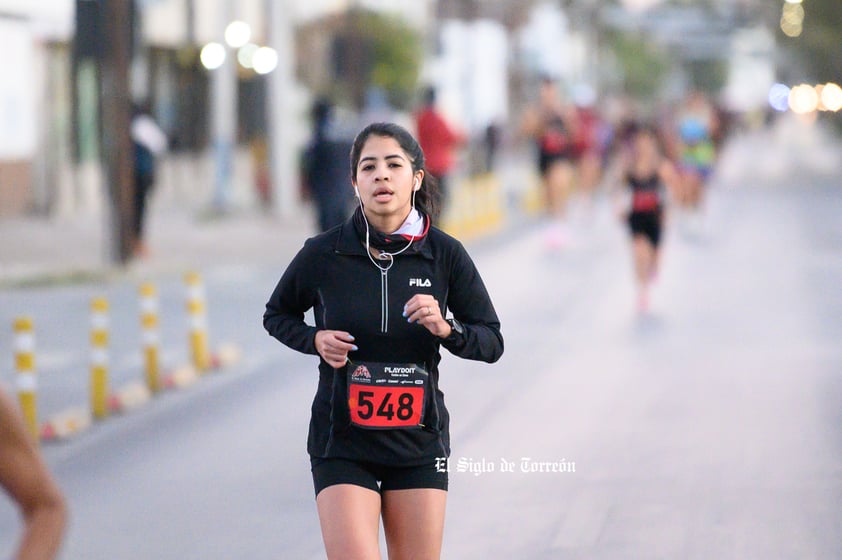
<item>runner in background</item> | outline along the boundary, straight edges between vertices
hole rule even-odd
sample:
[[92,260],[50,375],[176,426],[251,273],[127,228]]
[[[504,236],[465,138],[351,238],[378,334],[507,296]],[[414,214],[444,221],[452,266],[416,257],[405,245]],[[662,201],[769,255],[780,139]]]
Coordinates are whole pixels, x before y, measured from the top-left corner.
[[436,91],[433,87],[429,87],[424,90],[423,97],[423,104],[420,110],[415,116],[415,122],[418,140],[425,154],[428,172],[438,180],[442,212],[446,211],[452,187],[451,175],[456,163],[455,150],[465,143],[465,137],[448,123],[444,116],[436,107]]
[[715,111],[703,93],[696,91],[689,94],[686,100],[679,109],[675,119],[677,148],[676,152],[681,180],[676,192],[678,196],[677,202],[682,209],[689,212],[695,229],[702,227],[706,184],[714,168],[716,153],[713,139],[717,134],[718,125]]
[[564,103],[553,80],[546,76],[541,78],[537,103],[526,111],[521,124],[521,132],[533,140],[536,148],[546,209],[552,222],[547,233],[547,243],[550,248],[561,248],[569,243],[569,228],[567,222],[567,205],[571,190],[574,176],[574,138],[577,132],[577,117],[575,108],[568,104]]
[[603,159],[605,145],[608,141],[602,120],[595,106],[596,99],[593,90],[586,86],[578,86],[575,90],[573,95],[578,124],[573,140],[572,155],[575,168],[575,189],[582,204],[585,215],[589,216],[592,210],[594,194],[602,173]]
[[646,312],[649,308],[651,287],[657,276],[660,263],[660,250],[668,185],[674,184],[678,178],[676,170],[664,153],[661,142],[655,129],[647,125],[629,124],[624,132],[626,151],[623,179],[624,193],[621,216],[627,223],[631,236],[635,277],[637,289],[637,307],[639,312]]

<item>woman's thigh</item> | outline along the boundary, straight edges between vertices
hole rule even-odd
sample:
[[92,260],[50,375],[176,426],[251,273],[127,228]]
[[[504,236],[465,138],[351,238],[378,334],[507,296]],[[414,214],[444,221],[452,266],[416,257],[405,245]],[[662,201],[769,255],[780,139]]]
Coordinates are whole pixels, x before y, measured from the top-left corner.
[[381,505],[380,494],[370,489],[352,484],[335,484],[321,490],[316,499],[322,533],[328,560],[379,560],[379,521]]
[[426,488],[401,490],[390,490],[382,492],[382,514],[390,560],[439,560],[441,552],[447,494],[445,490]]

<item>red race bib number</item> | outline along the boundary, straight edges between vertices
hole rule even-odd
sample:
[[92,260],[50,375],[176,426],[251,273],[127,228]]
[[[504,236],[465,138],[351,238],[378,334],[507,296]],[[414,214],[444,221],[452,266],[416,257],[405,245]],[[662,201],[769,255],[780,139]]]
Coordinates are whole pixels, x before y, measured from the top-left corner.
[[385,429],[418,427],[422,425],[428,375],[425,370],[413,364],[360,363],[348,365],[348,401],[352,425],[372,429]]

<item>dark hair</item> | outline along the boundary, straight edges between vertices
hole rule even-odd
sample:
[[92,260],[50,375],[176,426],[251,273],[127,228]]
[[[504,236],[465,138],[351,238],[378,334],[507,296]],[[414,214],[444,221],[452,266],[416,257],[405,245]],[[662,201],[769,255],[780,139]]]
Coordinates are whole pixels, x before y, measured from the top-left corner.
[[435,88],[431,86],[427,86],[423,91],[422,95],[424,104],[427,105],[434,105],[436,101],[437,97],[437,93]]
[[425,171],[421,186],[415,195],[415,206],[430,218],[433,223],[437,221],[440,209],[440,193],[437,180],[425,169],[425,156],[417,140],[404,128],[394,123],[379,122],[370,124],[357,134],[354,140],[350,155],[350,159],[352,178],[356,182],[357,170],[363,147],[368,139],[372,136],[377,136],[391,138],[397,142],[410,160],[413,174],[420,170]]

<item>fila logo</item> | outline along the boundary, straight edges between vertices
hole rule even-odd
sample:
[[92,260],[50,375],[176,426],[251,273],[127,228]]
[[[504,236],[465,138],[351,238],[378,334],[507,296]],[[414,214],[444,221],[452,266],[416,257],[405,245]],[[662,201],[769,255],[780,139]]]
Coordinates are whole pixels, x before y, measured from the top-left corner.
[[409,278],[409,286],[411,287],[415,286],[420,287],[431,287],[432,285],[430,279],[426,278],[425,279],[417,278]]

